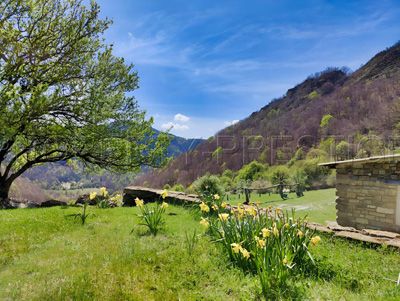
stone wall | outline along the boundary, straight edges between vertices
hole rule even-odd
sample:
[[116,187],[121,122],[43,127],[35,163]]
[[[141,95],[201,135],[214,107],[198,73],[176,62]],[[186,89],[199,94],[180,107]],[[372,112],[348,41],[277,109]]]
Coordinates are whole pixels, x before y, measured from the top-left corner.
[[336,202],[337,216],[337,223],[343,226],[350,226],[359,229],[364,228],[400,232],[400,162],[368,163],[339,164],[336,166],[337,170],[337,198]]

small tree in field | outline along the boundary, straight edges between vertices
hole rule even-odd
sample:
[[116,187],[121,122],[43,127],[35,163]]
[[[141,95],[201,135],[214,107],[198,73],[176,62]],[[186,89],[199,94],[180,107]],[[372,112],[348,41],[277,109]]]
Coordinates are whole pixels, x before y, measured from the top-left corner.
[[29,1],[13,0],[0,1],[0,201],[0,206],[7,206],[10,187],[14,180],[31,167],[48,162],[53,162],[75,158],[87,164],[120,172],[135,170],[143,165],[158,166],[162,164],[168,139],[164,134],[156,139],[151,129],[152,119],[146,119],[144,112],[140,110],[134,98],[125,94],[138,88],[138,77],[132,65],[126,65],[122,58],[115,57],[112,53],[112,47],[105,44],[102,35],[111,23],[108,19],[99,19],[99,6],[93,2],[86,7],[83,0],[33,0]]

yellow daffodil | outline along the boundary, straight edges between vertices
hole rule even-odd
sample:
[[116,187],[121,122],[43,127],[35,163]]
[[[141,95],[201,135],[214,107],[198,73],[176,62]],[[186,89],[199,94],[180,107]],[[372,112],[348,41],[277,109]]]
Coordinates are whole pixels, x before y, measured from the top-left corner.
[[245,249],[246,248],[241,248],[240,253],[241,251],[242,255],[245,259],[249,259],[250,257],[250,252]]
[[311,238],[311,241],[312,245],[316,246],[314,245],[316,245],[320,242],[321,238],[319,236],[315,236]]
[[236,211],[238,218],[242,218],[243,217],[245,212],[243,208],[239,207],[238,207]]
[[279,236],[279,231],[276,226],[273,228],[273,232],[274,236]]
[[285,266],[286,264],[287,266],[288,260],[286,257],[286,255],[282,262]]
[[233,252],[237,254],[241,251],[242,248],[240,244],[236,243],[232,243],[231,246]]
[[263,238],[268,238],[270,236],[270,232],[272,231],[268,230],[270,229],[264,228],[260,231],[262,231],[262,234]]
[[286,229],[289,229],[290,227],[291,226],[287,223],[284,224],[286,225],[284,225]]
[[214,211],[218,211],[219,208],[218,207],[215,203],[214,205],[213,203],[212,208]]
[[209,206],[203,202],[199,205],[201,210],[201,211],[205,212],[209,212],[210,210]]
[[300,230],[297,231],[297,236],[301,238],[302,237],[304,236],[304,233]]
[[255,239],[259,248],[264,248],[266,245],[266,241],[262,239],[260,239],[260,238],[256,236]]
[[161,196],[164,200],[167,196],[168,198],[168,192],[165,188],[161,193]]
[[248,215],[256,216],[257,214],[257,210],[252,206],[250,206],[245,209],[245,210]]
[[213,196],[215,200],[219,200],[220,198],[221,197],[217,194],[213,194],[215,195]]
[[282,209],[278,207],[278,208],[275,209],[276,214],[278,215],[282,213]]
[[101,195],[104,197],[106,197],[108,194],[106,187],[101,187],[100,190]]
[[162,209],[166,209],[169,205],[168,203],[164,202],[162,202],[161,207]]
[[227,203],[226,202],[222,202],[221,204],[221,208],[225,209],[227,207]]
[[97,194],[97,192],[91,192],[89,196],[89,200],[94,200],[96,198]]
[[135,200],[135,202],[136,206],[141,207],[144,205],[144,201],[140,199],[137,197]]
[[201,218],[200,224],[206,228],[210,227],[209,226],[209,223],[207,219],[203,218]]
[[230,214],[224,213],[222,213],[218,215],[220,220],[222,221],[226,221],[228,219],[229,215]]

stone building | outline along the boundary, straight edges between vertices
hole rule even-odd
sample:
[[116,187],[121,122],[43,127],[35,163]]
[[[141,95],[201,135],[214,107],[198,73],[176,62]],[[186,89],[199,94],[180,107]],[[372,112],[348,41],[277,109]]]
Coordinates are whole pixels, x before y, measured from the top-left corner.
[[334,162],[319,164],[331,168],[336,168],[337,194],[336,204],[338,224],[342,226],[350,226],[359,229],[375,229],[396,232],[400,232],[400,155],[392,155],[388,156],[382,156]]

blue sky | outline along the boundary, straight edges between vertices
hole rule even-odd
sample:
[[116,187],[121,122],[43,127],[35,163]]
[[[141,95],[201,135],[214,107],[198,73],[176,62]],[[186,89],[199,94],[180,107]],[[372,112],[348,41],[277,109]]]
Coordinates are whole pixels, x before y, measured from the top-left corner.
[[143,0],[139,1],[99,0],[103,15],[113,19],[114,23],[106,34],[107,42],[114,44],[115,54],[135,64],[140,77],[140,88],[134,94],[142,109],[155,118],[155,127],[161,129],[173,126],[172,133],[185,137],[209,137],[232,122],[242,119],[267,104],[271,99],[284,95],[287,90],[302,81],[309,75],[331,66],[346,66],[354,70],[370,59],[373,55],[400,40],[400,1],[319,1],[296,1],[261,0],[233,1],[199,0]]

